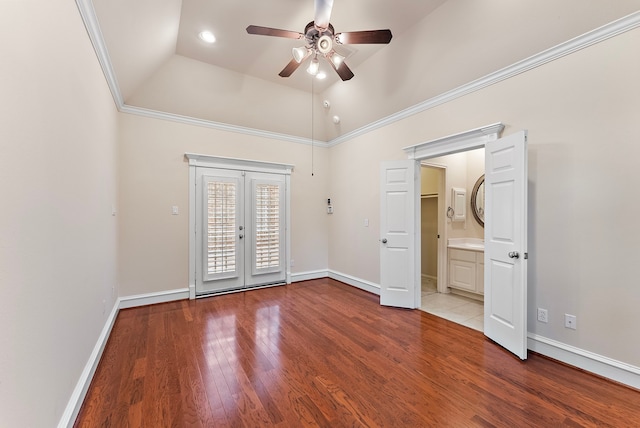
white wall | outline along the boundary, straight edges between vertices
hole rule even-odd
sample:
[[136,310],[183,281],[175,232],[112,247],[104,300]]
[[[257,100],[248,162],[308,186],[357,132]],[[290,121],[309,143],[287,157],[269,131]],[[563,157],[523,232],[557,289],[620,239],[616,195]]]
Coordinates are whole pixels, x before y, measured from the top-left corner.
[[[326,206],[328,175],[328,148],[313,147],[314,176],[311,175],[312,146],[267,139],[126,114],[121,114],[119,177],[120,181],[119,278],[122,296],[128,296],[184,288],[188,287],[188,164],[184,156],[186,152],[264,161],[294,164],[294,169],[291,178],[292,247],[291,256],[295,261],[292,273],[326,270],[328,265],[327,248],[328,243]],[[179,206],[180,216],[170,215],[173,204]]]
[[3,301],[0,313],[0,427],[53,427],[59,421],[115,302],[116,284],[116,240],[117,218],[111,215],[112,206],[117,203],[116,186],[117,132],[116,109],[75,4],[71,1],[31,0],[0,2],[0,181],[0,289]]
[[[636,29],[466,96],[353,139],[331,148],[331,192],[336,204],[336,213],[330,221],[329,268],[375,283],[379,283],[379,191],[378,178],[380,161],[406,158],[403,147],[500,121],[506,124],[505,135],[524,129],[529,129],[529,331],[559,342],[640,367],[640,342],[634,340],[640,320],[639,303],[637,234],[633,234],[633,221],[640,216],[640,201],[629,195],[640,183],[634,173],[640,153],[638,138],[640,134],[640,58],[637,48],[640,44],[640,29]],[[534,319],[537,306],[549,309],[549,324],[540,324]],[[564,328],[564,313],[576,314],[578,330]],[[362,219],[365,215],[372,222],[369,229],[362,228]]]

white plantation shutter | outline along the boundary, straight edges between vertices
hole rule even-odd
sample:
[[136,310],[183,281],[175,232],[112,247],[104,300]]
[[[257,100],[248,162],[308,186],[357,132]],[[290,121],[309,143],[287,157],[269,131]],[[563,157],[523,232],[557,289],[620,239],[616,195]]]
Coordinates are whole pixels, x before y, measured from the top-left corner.
[[281,258],[280,249],[280,210],[280,186],[277,184],[256,184],[255,191],[255,266],[256,270],[270,268],[279,267]]
[[237,260],[236,243],[236,213],[237,187],[236,183],[209,181],[207,185],[207,246],[206,261],[207,276],[232,272],[236,271]]

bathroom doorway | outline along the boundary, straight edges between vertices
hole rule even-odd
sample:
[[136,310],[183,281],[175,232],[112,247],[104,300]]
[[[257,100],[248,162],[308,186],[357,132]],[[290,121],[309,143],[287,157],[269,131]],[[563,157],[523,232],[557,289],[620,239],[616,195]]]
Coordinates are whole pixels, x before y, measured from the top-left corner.
[[[522,130],[500,139],[500,134],[504,129],[504,124],[496,123],[452,135],[406,147],[407,160],[383,161],[380,165],[380,305],[410,308],[421,308],[421,291],[419,287],[421,275],[420,250],[420,161],[433,161],[449,154],[458,154],[474,149],[484,148],[486,161],[484,183],[487,209],[484,216],[484,239],[481,243],[465,242],[466,246],[482,251],[483,257],[474,257],[476,272],[483,272],[484,281],[480,284],[484,298],[483,334],[521,359],[527,358],[527,158],[527,130]],[[449,206],[454,199],[457,208],[465,209],[465,192],[461,188],[444,192]],[[466,218],[460,212],[451,214],[452,220],[462,221]],[[465,277],[470,280],[474,276],[470,270]],[[447,284],[451,287],[457,286],[450,280]],[[450,176],[447,172],[447,187]]]
[[[421,310],[483,332],[484,314],[482,288],[483,276],[483,252],[476,249],[472,250],[464,247],[465,243],[482,243],[484,238],[484,229],[472,214],[471,196],[476,182],[484,173],[484,148],[480,148],[435,158],[421,163],[420,204],[421,234]],[[453,188],[465,190],[464,220],[455,221],[447,215],[448,207],[452,205],[451,193]],[[450,265],[450,248],[456,248],[451,253],[464,257],[462,261],[453,260],[453,272]],[[476,264],[476,259],[482,262]],[[470,258],[474,259],[472,264]]]

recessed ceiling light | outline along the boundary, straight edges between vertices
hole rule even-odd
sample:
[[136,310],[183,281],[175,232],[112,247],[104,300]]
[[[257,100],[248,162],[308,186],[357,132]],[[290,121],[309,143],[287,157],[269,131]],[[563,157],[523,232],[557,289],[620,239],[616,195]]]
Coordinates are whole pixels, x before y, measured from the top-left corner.
[[321,71],[319,71],[316,76],[316,78],[322,80],[326,78],[327,76],[325,72]]
[[199,38],[208,43],[213,43],[217,40],[216,39],[213,33],[209,31],[203,31],[199,33]]

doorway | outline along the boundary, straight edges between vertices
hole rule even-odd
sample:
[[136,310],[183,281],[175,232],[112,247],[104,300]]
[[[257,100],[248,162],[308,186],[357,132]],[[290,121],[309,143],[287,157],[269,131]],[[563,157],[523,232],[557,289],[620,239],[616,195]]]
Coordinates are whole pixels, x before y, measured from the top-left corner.
[[[484,273],[484,335],[522,359],[527,359],[527,133],[526,129],[499,139],[504,125],[498,123],[408,147],[403,149],[409,158],[405,161],[382,161],[380,167],[380,272],[380,305],[419,309],[421,300],[420,285],[420,166],[420,161],[481,147],[485,147],[485,171],[484,189],[486,201],[484,257],[475,259],[475,263],[481,263],[480,271]],[[459,210],[457,216],[453,213],[456,219],[462,218]],[[460,200],[457,188],[455,201]]]
[[284,259],[285,226],[284,221],[284,175],[200,167],[196,169],[196,185],[199,189],[196,196],[196,240],[199,244],[196,248],[196,285],[196,294],[216,293],[271,284],[283,284],[285,280]]
[[185,157],[189,160],[189,295],[191,299],[201,296],[245,290],[249,288],[284,284],[291,282],[290,263],[290,176],[294,166],[290,165],[187,153]]
[[[483,244],[485,230],[472,214],[471,196],[477,179],[484,174],[484,148],[477,148],[432,159],[421,163],[421,199],[420,203],[421,233],[421,310],[479,331],[483,331],[483,271],[483,251],[476,246]],[[454,189],[463,190],[464,201],[463,220],[453,221],[461,215],[450,218],[446,214],[449,203],[445,204],[445,197]],[[448,275],[438,282],[434,273],[438,267]],[[456,243],[460,248],[450,251],[449,242]],[[450,254],[462,256],[463,260],[450,260]],[[464,248],[466,242],[472,242],[477,245]],[[441,206],[437,208],[436,200],[441,200]],[[438,217],[443,220],[438,228]]]

